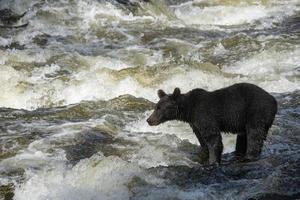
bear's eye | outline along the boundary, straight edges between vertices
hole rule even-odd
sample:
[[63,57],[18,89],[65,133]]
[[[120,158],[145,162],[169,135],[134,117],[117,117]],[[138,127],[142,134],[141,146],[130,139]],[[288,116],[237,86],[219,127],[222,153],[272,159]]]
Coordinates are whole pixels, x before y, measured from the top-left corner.
[[155,109],[159,110],[160,108],[160,106],[156,106],[158,107]]

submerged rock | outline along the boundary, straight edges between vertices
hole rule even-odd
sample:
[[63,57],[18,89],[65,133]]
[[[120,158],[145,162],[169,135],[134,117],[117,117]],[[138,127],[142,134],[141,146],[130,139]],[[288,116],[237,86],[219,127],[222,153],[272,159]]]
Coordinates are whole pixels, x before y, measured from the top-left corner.
[[122,4],[129,5],[127,4],[131,5],[134,5],[135,3],[142,2],[150,2],[150,0],[116,0],[117,2]]
[[23,17],[25,16],[26,12],[23,12],[25,13],[19,15],[19,14],[14,13],[12,10],[8,9],[2,9],[4,10],[0,10],[0,19],[2,23],[7,25],[10,24],[15,23]]
[[14,185],[12,184],[8,184],[10,185],[4,185],[0,186],[0,199],[7,200],[12,200],[14,196]]
[[25,12],[22,14],[17,14],[12,11],[13,10],[7,9],[2,9],[4,10],[0,10],[0,20],[2,24],[1,26],[0,24],[0,28],[18,28],[25,27],[29,24],[27,23],[26,23],[19,25],[14,25],[23,17],[24,17],[27,12]]

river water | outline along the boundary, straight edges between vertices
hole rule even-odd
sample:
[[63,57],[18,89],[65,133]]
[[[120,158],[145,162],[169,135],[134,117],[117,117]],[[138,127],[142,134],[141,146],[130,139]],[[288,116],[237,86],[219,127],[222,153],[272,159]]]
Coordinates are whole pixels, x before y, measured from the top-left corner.
[[[186,123],[171,122],[155,127],[149,127],[145,121],[158,98],[156,92],[159,88],[171,93],[176,86],[184,92],[197,87],[212,90],[240,82],[254,83],[275,95],[280,104],[280,110],[263,153],[265,159],[278,154],[278,160],[288,157],[292,160],[295,171],[299,173],[299,156],[300,104],[300,5],[298,0],[160,0],[149,2],[137,2],[125,5],[113,0],[0,0],[0,9],[9,8],[18,13],[28,12],[18,23],[30,22],[27,27],[16,29],[0,29],[0,187],[0,198],[21,200],[102,199],[247,199],[270,191],[287,195],[300,194],[297,190],[280,190],[278,186],[265,186],[272,181],[283,183],[287,179],[296,189],[300,185],[299,176],[291,183],[292,176],[282,177],[283,165],[272,162],[270,171],[263,176],[232,178],[225,182],[213,180],[203,182],[192,174],[184,176],[180,173],[199,167],[197,154],[199,150],[198,141]],[[235,143],[235,136],[223,135],[224,153],[232,153]],[[181,184],[190,179],[189,183]]]

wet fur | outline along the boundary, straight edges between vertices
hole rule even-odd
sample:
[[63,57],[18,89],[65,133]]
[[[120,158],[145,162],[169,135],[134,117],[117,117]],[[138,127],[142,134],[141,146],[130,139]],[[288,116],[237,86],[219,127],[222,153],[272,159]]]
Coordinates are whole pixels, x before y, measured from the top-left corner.
[[160,100],[156,105],[156,108],[152,115],[147,120],[150,125],[157,125],[166,121],[173,120],[179,120],[189,123],[204,150],[209,152],[209,164],[220,163],[223,149],[222,138],[220,133],[225,132],[238,134],[236,146],[236,155],[242,157],[247,160],[255,160],[260,155],[263,143],[272,124],[277,111],[277,103],[274,97],[262,89],[252,84],[245,83],[241,83],[211,92],[201,89],[195,89],[185,94],[181,94],[178,88],[174,90],[173,94],[167,95],[161,89],[158,93]]

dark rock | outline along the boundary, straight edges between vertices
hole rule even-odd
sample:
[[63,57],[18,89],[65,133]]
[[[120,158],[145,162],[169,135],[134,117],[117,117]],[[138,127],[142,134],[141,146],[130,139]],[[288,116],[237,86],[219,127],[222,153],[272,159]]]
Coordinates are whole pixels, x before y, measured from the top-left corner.
[[3,24],[7,25],[15,23],[23,17],[25,16],[26,12],[23,12],[25,13],[19,15],[19,14],[14,13],[12,10],[8,9],[2,9],[4,10],[0,10],[0,19]]
[[136,0],[138,1],[130,0],[116,0],[117,2],[122,4],[129,5],[135,5],[136,3],[143,2],[150,2],[150,0]]
[[14,196],[14,185],[12,184],[8,184],[10,185],[4,185],[0,186],[0,199],[7,200],[12,200]]
[[79,138],[76,138],[77,142],[75,145],[71,145],[64,147],[64,148],[66,152],[66,156],[70,163],[74,165],[75,164],[82,159],[88,158],[100,151],[106,153],[106,151],[103,151],[107,145],[112,144],[113,142],[113,138],[109,134],[105,133],[98,132],[97,130],[92,130],[85,133],[81,134]]
[[48,38],[51,36],[47,34],[40,34],[42,35],[38,35],[33,38],[33,42],[38,45],[41,46],[45,46],[47,44],[48,40]]
[[3,50],[8,49],[13,49],[24,50],[25,49],[25,45],[22,45],[17,42],[13,42],[9,45],[5,46],[0,46],[0,49],[5,49]]
[[12,11],[13,10],[7,9],[2,9],[4,10],[0,10],[0,20],[2,24],[1,26],[0,24],[0,28],[22,28],[27,26],[28,24],[29,23],[24,23],[20,25],[15,25],[20,19],[24,17],[27,12],[25,12],[22,14],[17,14]]

